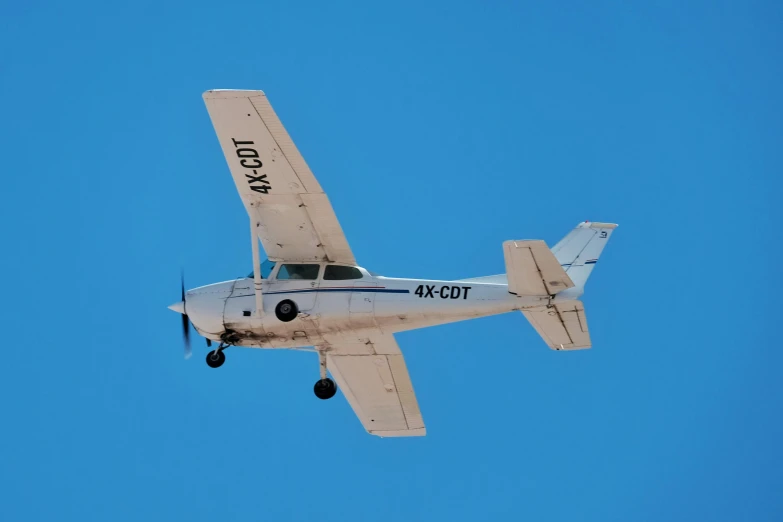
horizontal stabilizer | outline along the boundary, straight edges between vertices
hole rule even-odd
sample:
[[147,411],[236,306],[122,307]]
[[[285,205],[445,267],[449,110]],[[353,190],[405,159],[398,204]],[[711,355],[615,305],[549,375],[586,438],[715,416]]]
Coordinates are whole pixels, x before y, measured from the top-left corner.
[[505,241],[503,245],[508,282],[509,292],[521,296],[545,296],[552,295],[575,286],[552,252],[543,240],[524,240],[522,241]]
[[591,344],[584,308],[581,301],[570,301],[545,308],[530,310],[523,310],[522,312],[550,348],[557,350],[570,350],[590,348]]

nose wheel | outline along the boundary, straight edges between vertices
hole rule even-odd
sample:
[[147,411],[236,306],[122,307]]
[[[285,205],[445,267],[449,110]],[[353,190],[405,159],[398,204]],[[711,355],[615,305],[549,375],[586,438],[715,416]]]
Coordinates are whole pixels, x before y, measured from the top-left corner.
[[206,358],[206,362],[209,367],[213,368],[217,368],[223,365],[226,359],[224,352],[225,347],[222,343],[216,350],[208,352]]
[[314,384],[314,392],[317,398],[324,400],[332,398],[336,393],[337,387],[333,380],[327,377],[326,358],[326,353],[323,349],[318,351],[319,357],[320,374],[321,378]]

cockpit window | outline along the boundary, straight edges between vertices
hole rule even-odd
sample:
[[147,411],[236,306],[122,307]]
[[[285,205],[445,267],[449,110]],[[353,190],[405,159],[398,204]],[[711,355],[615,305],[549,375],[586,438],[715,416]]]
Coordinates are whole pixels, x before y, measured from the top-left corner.
[[330,265],[326,266],[323,278],[325,280],[345,280],[360,279],[364,276],[361,271],[355,267],[342,266],[338,265]]
[[316,264],[282,264],[277,275],[277,280],[316,280],[318,276],[320,265]]
[[[276,264],[276,262],[273,262],[267,259],[262,262],[260,266],[261,270],[261,275],[262,279],[268,279]],[[251,272],[247,277],[252,279],[254,276],[254,272]]]

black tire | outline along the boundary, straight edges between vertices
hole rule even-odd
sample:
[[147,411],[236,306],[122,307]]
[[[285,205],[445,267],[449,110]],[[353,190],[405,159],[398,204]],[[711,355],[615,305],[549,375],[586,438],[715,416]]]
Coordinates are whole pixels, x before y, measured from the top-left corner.
[[218,350],[217,353],[215,351],[211,351],[207,353],[206,360],[207,364],[212,368],[217,368],[223,365],[226,359],[226,357],[222,350]]
[[276,317],[283,322],[289,322],[293,320],[297,317],[299,311],[296,303],[290,300],[286,299],[287,300],[280,301],[276,307],[275,310]]
[[329,378],[325,378],[327,379],[322,379],[316,382],[314,386],[314,392],[316,396],[320,399],[325,400],[332,398],[336,394],[337,388],[336,384]]

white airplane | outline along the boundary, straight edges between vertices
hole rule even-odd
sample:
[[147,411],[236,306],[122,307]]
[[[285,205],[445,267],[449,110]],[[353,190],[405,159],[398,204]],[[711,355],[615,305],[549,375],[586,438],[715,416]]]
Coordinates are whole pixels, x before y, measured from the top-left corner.
[[[207,354],[207,364],[214,369],[225,363],[224,349],[230,346],[270,349],[298,349],[318,352],[321,376],[313,388],[318,399],[332,398],[339,386],[367,432],[381,437],[424,436],[425,426],[404,360],[393,333],[520,310],[552,350],[589,349],[591,343],[581,297],[585,284],[616,224],[582,222],[550,250],[541,239],[503,242],[506,274],[459,280],[428,280],[382,277],[358,266],[328,199],[262,91],[211,90],[203,96],[230,171],[250,219],[253,271],[248,277],[204,286],[187,291],[182,284],[182,301],[168,307],[182,315],[187,357],[189,353],[189,322],[206,340],[220,343]],[[261,264],[258,241],[262,244],[269,259]]]

